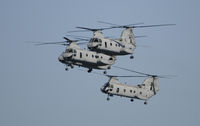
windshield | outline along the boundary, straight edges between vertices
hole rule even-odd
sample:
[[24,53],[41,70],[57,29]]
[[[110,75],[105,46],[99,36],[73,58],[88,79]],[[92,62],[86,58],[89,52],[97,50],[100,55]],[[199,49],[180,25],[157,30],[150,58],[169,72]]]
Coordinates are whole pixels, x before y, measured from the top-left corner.
[[102,40],[97,38],[94,38],[90,39],[90,42],[102,42]]

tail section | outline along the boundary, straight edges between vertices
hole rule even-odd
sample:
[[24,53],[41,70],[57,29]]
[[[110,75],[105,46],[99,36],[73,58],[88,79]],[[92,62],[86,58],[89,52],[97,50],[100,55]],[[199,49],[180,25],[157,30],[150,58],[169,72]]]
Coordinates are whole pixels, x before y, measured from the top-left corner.
[[134,47],[136,43],[135,42],[134,34],[133,33],[133,29],[131,28],[126,28],[126,29],[122,31],[121,38],[119,38],[123,41],[122,42],[126,43],[130,43],[134,45]]
[[149,89],[153,91],[153,89],[152,85],[154,84],[155,89],[156,93],[159,89],[159,87],[158,78],[154,77],[155,78],[152,77],[148,77],[150,78],[145,79],[143,83],[146,84],[144,85],[151,88]]

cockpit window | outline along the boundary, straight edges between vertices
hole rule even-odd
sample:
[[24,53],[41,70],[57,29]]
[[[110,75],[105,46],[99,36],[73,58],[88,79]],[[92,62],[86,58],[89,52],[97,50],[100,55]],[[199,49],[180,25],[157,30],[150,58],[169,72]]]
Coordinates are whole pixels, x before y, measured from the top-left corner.
[[77,53],[77,51],[73,49],[68,49],[64,52],[69,53]]
[[91,37],[90,42],[93,42],[93,38],[92,39]]
[[98,39],[96,38],[95,37],[94,42],[98,42]]
[[94,38],[90,39],[90,42],[102,42],[102,40],[97,38]]
[[73,50],[71,49],[67,49],[66,52],[69,53],[73,52]]

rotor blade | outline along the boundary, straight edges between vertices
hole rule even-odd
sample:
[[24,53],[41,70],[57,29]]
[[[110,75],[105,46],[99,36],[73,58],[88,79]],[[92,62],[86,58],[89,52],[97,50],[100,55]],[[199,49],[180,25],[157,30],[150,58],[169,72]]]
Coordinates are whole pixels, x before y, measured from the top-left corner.
[[89,39],[92,37],[83,36],[75,35],[65,35],[68,36],[76,37]]
[[136,26],[138,25],[132,26],[127,25],[121,26],[114,26],[110,28],[138,28],[151,27],[157,27],[164,26],[168,26],[177,25],[175,24],[160,24],[158,25],[146,25]]
[[62,38],[70,42],[73,40],[71,40],[66,37],[64,37]]
[[103,21],[96,21],[99,23],[107,24],[111,25],[115,25],[118,26],[118,24],[115,24]]
[[66,41],[56,42],[33,42],[29,41],[29,43],[34,43],[36,45],[46,45],[50,44],[48,45],[53,44],[57,44],[61,45],[66,43]]
[[89,43],[87,42],[80,42],[76,43],[76,44],[80,45]]
[[139,36],[134,36],[134,38],[138,38],[147,37],[146,35],[143,35]]
[[151,27],[157,27],[164,26],[168,26],[177,25],[175,24],[161,24],[157,25],[150,25],[138,26],[132,26],[132,28],[138,28]]
[[76,37],[74,38],[80,41],[89,41],[89,39],[79,38],[80,37]]
[[83,27],[77,27],[75,28],[83,29],[91,31],[95,30],[94,29]]
[[112,27],[106,28],[99,28],[95,29],[83,27],[75,27],[77,28],[91,31],[95,32],[96,31],[100,31],[110,29],[112,29]]
[[88,30],[76,30],[72,31],[68,31],[68,33],[81,32],[88,32]]
[[137,25],[144,24],[143,22],[137,22],[139,23],[129,24],[125,26]]
[[105,76],[112,77],[129,77],[127,78],[132,77],[148,77],[146,76],[138,76],[134,75],[136,76],[130,75],[124,76],[112,75],[107,75]]
[[145,24],[141,22],[140,22],[132,24],[124,25],[120,25],[116,24],[103,21],[97,21],[100,23],[111,25],[117,26],[120,27],[125,26],[129,27],[128,26],[136,25]]
[[140,74],[148,76],[154,76],[149,74],[148,74],[140,72],[139,72],[132,70],[120,67],[116,66],[111,66],[117,68],[128,71]]
[[81,40],[70,40],[70,39],[66,37],[62,37],[66,40],[67,40],[68,43],[77,42]]

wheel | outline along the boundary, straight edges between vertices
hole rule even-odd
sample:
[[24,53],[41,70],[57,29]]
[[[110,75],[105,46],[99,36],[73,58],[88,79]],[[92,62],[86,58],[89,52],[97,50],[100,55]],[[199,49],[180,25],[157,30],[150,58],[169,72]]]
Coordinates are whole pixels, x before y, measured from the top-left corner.
[[73,65],[70,66],[72,70],[74,67]]
[[135,100],[133,99],[129,100],[132,102]]
[[89,69],[88,72],[89,73],[93,70],[91,69]]
[[109,99],[111,98],[107,97],[107,101],[111,100]]
[[107,71],[102,72],[105,74],[107,74]]
[[147,102],[145,100],[144,104],[147,105]]
[[130,56],[130,59],[133,59],[134,57],[135,56]]
[[66,71],[68,71],[68,68],[65,68]]

